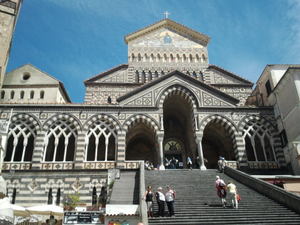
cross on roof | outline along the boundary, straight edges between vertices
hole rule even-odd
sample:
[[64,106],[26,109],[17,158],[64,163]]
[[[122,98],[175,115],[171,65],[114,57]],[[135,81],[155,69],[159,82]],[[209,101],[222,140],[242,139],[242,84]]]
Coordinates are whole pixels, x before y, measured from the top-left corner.
[[166,11],[163,13],[165,17],[166,20],[170,14],[168,11]]

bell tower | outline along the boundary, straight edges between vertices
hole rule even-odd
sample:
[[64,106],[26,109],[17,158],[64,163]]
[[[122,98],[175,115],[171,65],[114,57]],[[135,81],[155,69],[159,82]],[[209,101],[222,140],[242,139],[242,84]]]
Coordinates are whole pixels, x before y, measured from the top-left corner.
[[2,87],[3,82],[9,57],[12,39],[17,19],[20,7],[22,3],[22,0],[0,0],[0,87]]

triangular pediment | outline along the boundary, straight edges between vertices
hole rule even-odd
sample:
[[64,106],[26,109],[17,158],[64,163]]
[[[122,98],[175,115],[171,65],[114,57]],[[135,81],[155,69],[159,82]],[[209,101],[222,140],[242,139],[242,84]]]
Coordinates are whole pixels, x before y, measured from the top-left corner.
[[30,64],[26,64],[6,74],[5,80],[4,81],[4,85],[23,85],[21,86],[28,85],[56,85],[60,84],[60,81],[45,72],[41,71],[41,70]]
[[250,81],[245,79],[240,76],[237,75],[222,68],[215,65],[209,65],[208,69],[207,67],[207,72],[209,72],[210,80],[210,84],[215,85],[238,85],[252,87],[253,85],[254,84]]
[[197,107],[234,107],[240,101],[222,92],[217,89],[203,83],[178,71],[174,71],[143,86],[132,91],[121,97],[117,99],[120,105],[128,106],[145,107],[158,107],[161,98],[165,92],[170,90],[170,88],[178,88],[186,93],[192,97]]
[[133,41],[142,37],[148,36],[149,34],[154,33],[159,30],[164,31],[170,31],[179,35],[195,41],[200,43],[206,47],[210,39],[207,35],[201,33],[193,30],[176,22],[169,19],[165,19],[156,23],[130,34],[125,37],[125,41],[127,44]]
[[102,83],[127,83],[128,81],[128,76],[127,70],[128,66],[127,64],[123,64],[109,70],[99,74],[91,78],[84,81],[84,82],[87,86],[89,84]]

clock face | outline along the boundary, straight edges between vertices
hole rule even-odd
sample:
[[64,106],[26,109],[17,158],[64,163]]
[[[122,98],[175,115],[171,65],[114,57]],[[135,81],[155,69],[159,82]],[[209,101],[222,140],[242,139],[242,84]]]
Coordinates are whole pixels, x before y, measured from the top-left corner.
[[178,141],[174,140],[170,140],[166,142],[164,146],[164,150],[166,151],[173,152],[177,152],[182,150],[181,144]]

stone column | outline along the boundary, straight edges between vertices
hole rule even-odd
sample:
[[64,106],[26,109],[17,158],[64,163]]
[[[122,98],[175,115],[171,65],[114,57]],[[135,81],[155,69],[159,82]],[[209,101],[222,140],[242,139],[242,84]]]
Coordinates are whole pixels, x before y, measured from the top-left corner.
[[159,161],[158,159],[159,164],[159,168],[161,169],[165,169],[164,166],[164,160],[163,145],[163,136],[159,136],[161,137],[158,137],[159,151],[158,150],[159,156]]
[[206,170],[205,164],[204,163],[204,159],[202,145],[202,136],[197,136],[196,140],[198,153],[199,159],[200,170]]

